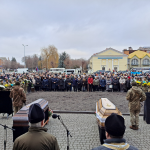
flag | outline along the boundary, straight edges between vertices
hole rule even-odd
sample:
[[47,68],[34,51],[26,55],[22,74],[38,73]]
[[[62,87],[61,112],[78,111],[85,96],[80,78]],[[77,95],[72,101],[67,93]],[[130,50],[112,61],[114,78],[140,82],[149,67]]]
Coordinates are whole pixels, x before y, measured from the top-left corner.
[[37,72],[39,70],[37,66],[36,69]]

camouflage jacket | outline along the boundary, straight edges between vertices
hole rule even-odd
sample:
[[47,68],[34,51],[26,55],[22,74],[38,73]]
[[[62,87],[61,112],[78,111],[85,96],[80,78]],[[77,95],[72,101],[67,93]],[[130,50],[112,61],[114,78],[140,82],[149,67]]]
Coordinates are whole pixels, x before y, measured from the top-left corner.
[[144,92],[139,88],[135,86],[133,86],[127,93],[126,98],[129,102],[129,107],[130,111],[135,110],[140,110],[140,106],[141,108],[140,103],[141,102],[146,100],[146,96]]
[[21,86],[16,86],[11,90],[10,94],[10,98],[13,98],[13,106],[16,107],[20,107],[21,106],[22,108],[23,103],[27,102],[26,101],[26,96],[24,91],[23,88],[19,87]]

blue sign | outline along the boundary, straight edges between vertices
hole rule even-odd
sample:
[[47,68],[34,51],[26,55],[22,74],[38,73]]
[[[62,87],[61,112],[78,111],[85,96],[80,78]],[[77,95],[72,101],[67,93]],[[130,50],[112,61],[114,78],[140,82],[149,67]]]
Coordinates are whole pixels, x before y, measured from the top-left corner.
[[137,74],[137,75],[142,73],[140,72],[131,72],[131,76],[133,73],[133,75]]

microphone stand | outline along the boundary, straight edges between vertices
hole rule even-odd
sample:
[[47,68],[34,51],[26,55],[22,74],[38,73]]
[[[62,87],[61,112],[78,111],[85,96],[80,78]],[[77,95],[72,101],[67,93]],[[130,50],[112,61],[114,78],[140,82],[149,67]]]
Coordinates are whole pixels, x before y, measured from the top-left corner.
[[3,126],[4,128],[4,150],[6,150],[7,137],[7,128],[13,131],[15,131],[15,129],[11,128],[8,127],[8,126],[0,124],[0,126]]
[[67,132],[67,150],[69,150],[69,136],[72,137],[68,129],[65,124],[64,124],[62,119],[61,116],[58,116],[58,118],[62,124],[65,128]]

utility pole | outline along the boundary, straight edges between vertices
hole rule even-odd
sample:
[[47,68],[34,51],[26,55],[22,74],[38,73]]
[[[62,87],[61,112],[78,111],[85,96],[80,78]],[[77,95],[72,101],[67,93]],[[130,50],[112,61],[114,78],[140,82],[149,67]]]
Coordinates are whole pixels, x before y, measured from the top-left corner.
[[26,45],[22,44],[24,47],[24,69],[26,67],[26,63],[25,52],[25,47],[29,45]]

